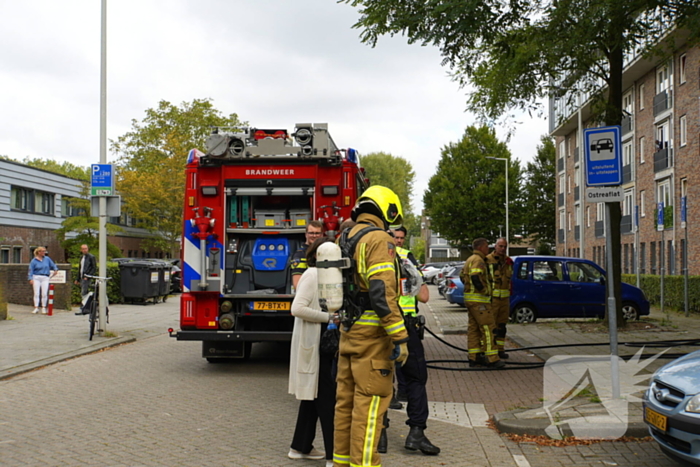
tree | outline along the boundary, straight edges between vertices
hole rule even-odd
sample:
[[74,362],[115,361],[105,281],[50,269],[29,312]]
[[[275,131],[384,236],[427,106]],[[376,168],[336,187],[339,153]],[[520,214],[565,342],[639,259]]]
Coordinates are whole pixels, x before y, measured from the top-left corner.
[[412,212],[411,197],[415,180],[415,173],[410,162],[399,156],[394,156],[388,153],[380,152],[373,152],[361,157],[361,164],[372,185],[381,185],[389,188],[395,192],[401,201],[404,213]]
[[71,163],[67,162],[60,163],[51,159],[32,158],[26,157],[20,162],[26,165],[66,176],[74,179],[86,181],[90,181],[90,171],[88,167],[77,166]]
[[[443,150],[436,174],[432,176],[423,199],[425,207],[431,219],[431,228],[455,246],[466,246],[476,238],[481,237],[495,238],[499,231],[498,225],[505,225],[505,168],[502,161],[487,159],[486,156],[511,159],[511,155],[505,143],[498,141],[494,130],[484,126],[480,127],[469,126],[458,143],[450,143]],[[512,161],[508,163],[509,171],[509,212],[512,226],[520,224],[518,214],[519,210],[521,169],[518,160]]]
[[[622,102],[624,53],[639,49],[649,54],[669,54],[680,35],[668,32],[682,31],[688,42],[700,41],[700,3],[696,0],[554,0],[542,2],[538,0],[469,0],[446,2],[442,0],[343,0],[360,8],[361,17],[355,27],[364,28],[360,39],[374,46],[380,34],[407,34],[409,42],[438,45],[446,63],[453,67],[455,80],[475,87],[467,101],[467,108],[487,119],[501,117],[511,109],[540,110],[537,100],[551,96],[572,102],[580,96],[590,94],[595,102],[593,120],[619,126],[623,117]],[[612,271],[608,271],[615,289],[618,323],[623,323],[621,306],[620,203],[608,203],[611,226],[608,234],[612,242]]]
[[411,236],[420,236],[420,224],[418,216],[412,214],[412,207],[411,198],[415,181],[415,173],[410,162],[400,156],[394,156],[388,153],[380,152],[375,152],[362,156],[361,160],[361,164],[372,185],[380,185],[385,186],[393,190],[397,195],[401,201],[404,215],[404,226],[408,232],[409,241]]
[[[68,202],[70,209],[75,215],[66,218],[61,224],[61,228],[56,230],[56,235],[69,260],[74,260],[80,257],[81,253],[80,246],[86,244],[92,251],[98,251],[99,247],[99,221],[97,217],[91,216],[91,202],[89,198],[89,182],[84,180],[81,192],[82,197],[78,198],[71,198]],[[107,257],[111,258],[122,256],[121,250],[107,240]],[[108,235],[113,235],[124,230],[121,227],[108,223],[106,227]],[[69,237],[69,233],[76,234]]]
[[196,99],[176,106],[166,101],[160,101],[157,109],[147,109],[144,119],[140,122],[133,120],[131,130],[110,143],[112,151],[117,154],[119,167],[117,185],[118,191],[124,195],[126,212],[137,220],[137,226],[147,229],[154,235],[145,241],[145,248],[153,247],[168,251],[172,257],[178,256],[182,227],[184,185],[184,171],[187,155],[190,149],[204,147],[206,138],[211,132],[211,127],[238,127],[245,125],[235,113],[226,116],[214,108],[210,99]]
[[552,138],[544,135],[541,139],[541,144],[537,148],[537,153],[533,162],[528,162],[526,166],[523,193],[524,216],[523,221],[526,231],[532,235],[534,239],[552,246],[555,241],[555,218],[553,214],[555,210],[555,194],[556,152]]

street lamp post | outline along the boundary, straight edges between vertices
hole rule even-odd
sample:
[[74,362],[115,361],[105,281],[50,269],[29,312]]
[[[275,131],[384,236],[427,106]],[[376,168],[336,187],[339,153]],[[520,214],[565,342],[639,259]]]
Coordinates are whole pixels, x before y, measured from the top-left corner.
[[506,218],[505,227],[506,231],[505,234],[505,238],[507,245],[506,255],[508,255],[508,251],[510,246],[509,237],[509,203],[508,186],[509,158],[499,158],[490,156],[486,156],[487,159],[497,160],[505,162],[505,210]]

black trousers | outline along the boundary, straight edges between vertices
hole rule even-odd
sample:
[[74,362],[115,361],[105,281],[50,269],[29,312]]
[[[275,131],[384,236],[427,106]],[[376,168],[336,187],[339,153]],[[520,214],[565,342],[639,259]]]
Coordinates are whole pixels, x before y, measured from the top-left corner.
[[303,453],[309,453],[313,447],[316,431],[317,420],[320,420],[327,460],[331,460],[333,456],[334,417],[336,398],[336,382],[333,374],[335,357],[321,353],[320,357],[318,391],[317,397],[314,401],[306,400],[300,401],[299,410],[291,448]]
[[399,381],[399,391],[402,391],[402,385],[407,396],[407,411],[408,419],[405,423],[411,427],[418,427],[424,430],[427,426],[426,423],[429,415],[427,393],[426,389],[427,375],[427,369],[423,345],[416,327],[407,324],[407,329],[409,336],[408,347],[409,355],[403,366],[396,365],[397,380]]

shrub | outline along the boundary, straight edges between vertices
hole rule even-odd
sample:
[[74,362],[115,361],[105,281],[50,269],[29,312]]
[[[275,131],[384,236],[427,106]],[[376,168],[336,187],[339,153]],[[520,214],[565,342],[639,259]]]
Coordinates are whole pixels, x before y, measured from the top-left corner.
[[[679,309],[684,309],[685,304],[684,295],[684,276],[678,275],[664,276],[664,306]],[[660,306],[660,302],[661,288],[659,275],[640,275],[640,287],[652,305]],[[700,276],[688,276],[688,294],[689,310],[695,312],[700,312]],[[622,274],[622,281],[636,286],[636,274]]]

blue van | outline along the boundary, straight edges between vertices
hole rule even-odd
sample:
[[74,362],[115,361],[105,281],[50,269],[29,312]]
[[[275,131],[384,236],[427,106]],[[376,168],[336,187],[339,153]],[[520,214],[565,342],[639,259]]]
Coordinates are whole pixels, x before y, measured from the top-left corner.
[[[607,293],[605,285],[605,271],[595,263],[589,260],[578,258],[550,256],[518,256],[514,258],[510,306],[511,312],[511,321],[518,323],[527,323],[534,322],[539,318],[604,318]],[[623,314],[626,320],[634,320],[650,313],[650,305],[641,289],[622,282],[622,302]]]

